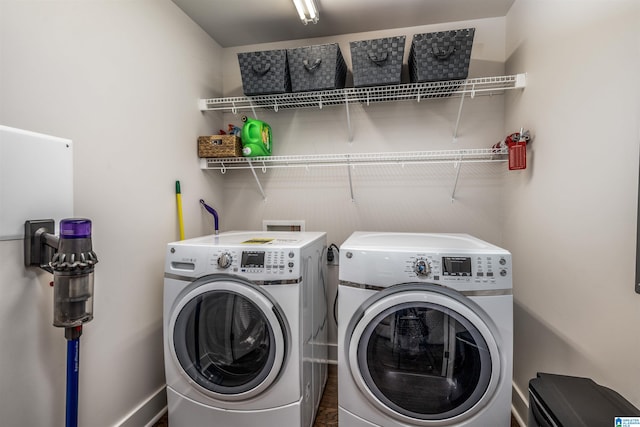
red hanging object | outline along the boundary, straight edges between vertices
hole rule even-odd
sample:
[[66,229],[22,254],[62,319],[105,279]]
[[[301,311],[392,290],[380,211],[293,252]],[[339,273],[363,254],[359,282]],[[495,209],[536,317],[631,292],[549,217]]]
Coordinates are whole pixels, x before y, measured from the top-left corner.
[[521,132],[517,133],[517,132],[510,135],[505,138],[504,142],[508,148],[508,164],[509,170],[521,170],[526,169],[526,146],[529,139],[529,131]]
[[526,169],[526,142],[519,142],[508,146],[508,158],[509,170],[519,170]]

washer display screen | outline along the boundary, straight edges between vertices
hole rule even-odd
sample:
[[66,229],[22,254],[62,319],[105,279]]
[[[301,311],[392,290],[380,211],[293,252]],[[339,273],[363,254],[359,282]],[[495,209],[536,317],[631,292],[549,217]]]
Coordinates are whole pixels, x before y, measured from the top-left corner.
[[469,257],[442,257],[442,272],[444,276],[472,276],[471,258]]
[[243,251],[241,261],[241,267],[246,268],[263,268],[264,266],[265,252],[259,251]]

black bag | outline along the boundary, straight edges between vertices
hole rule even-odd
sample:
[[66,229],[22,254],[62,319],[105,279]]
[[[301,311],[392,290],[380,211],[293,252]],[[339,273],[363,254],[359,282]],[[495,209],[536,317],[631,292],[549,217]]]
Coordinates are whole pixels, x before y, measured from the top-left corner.
[[410,82],[425,82],[449,80],[462,80],[467,79],[475,28],[464,29],[420,34],[414,34],[408,58]]
[[237,53],[241,73],[243,89],[244,94],[248,96],[291,92],[291,83],[288,68],[286,49],[241,53]]
[[401,76],[403,59],[405,47],[405,36],[350,42],[353,72],[354,87],[359,87],[383,85],[398,84],[401,82]]
[[347,67],[337,42],[332,44],[326,44],[287,49],[287,55],[292,87],[292,92],[299,92],[319,90],[330,90],[344,88],[347,71]]

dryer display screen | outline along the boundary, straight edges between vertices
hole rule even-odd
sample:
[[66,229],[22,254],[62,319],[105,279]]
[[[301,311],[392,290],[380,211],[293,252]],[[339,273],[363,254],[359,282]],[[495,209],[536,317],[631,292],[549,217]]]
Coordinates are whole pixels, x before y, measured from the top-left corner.
[[264,266],[265,252],[259,251],[244,251],[242,254],[241,267],[246,268],[263,268]]
[[443,276],[472,276],[471,258],[469,257],[443,257],[442,262]]

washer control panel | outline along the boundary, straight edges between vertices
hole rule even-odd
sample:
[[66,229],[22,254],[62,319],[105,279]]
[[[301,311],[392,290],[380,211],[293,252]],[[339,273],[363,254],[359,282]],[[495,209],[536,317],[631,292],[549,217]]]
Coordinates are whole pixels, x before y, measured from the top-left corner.
[[222,249],[215,249],[209,261],[209,265],[218,271],[222,271],[236,273],[241,273],[245,275],[270,276],[276,276],[296,274],[299,270],[299,256],[296,250],[284,249],[259,249],[253,250],[232,248]]

